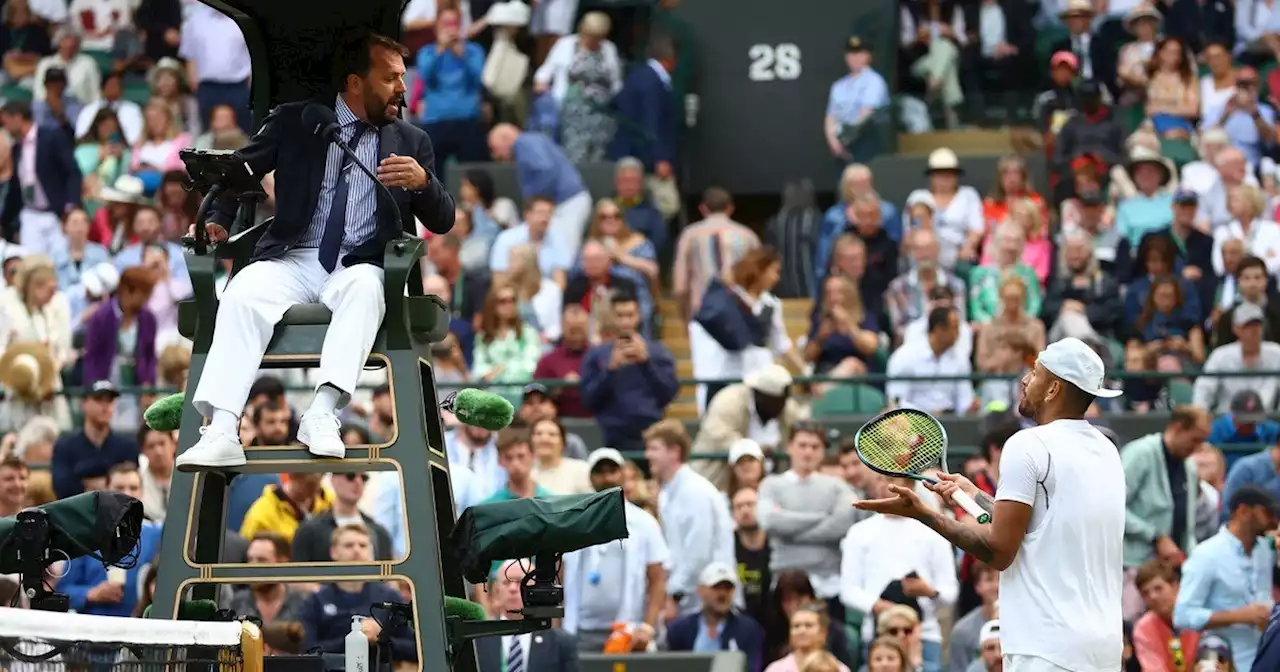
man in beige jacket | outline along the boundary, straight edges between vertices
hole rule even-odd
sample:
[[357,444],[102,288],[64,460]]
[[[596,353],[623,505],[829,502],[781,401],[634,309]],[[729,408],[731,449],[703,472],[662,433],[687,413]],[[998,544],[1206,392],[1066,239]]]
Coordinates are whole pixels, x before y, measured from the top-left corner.
[[[730,444],[739,439],[748,438],[755,440],[768,452],[782,446],[793,425],[809,418],[811,409],[790,396],[790,388],[793,383],[792,375],[783,367],[775,364],[747,375],[743,382],[726,387],[713,398],[701,423],[693,448],[694,453],[728,453]],[[690,465],[723,491],[728,487],[731,469],[724,460],[695,460]]]

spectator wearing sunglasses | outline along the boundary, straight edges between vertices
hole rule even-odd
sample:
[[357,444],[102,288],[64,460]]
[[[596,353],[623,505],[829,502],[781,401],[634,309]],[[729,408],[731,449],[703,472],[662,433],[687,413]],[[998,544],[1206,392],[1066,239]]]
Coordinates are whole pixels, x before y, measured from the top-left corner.
[[296,562],[328,562],[330,558],[330,544],[335,530],[352,525],[362,526],[369,531],[373,544],[374,560],[388,561],[393,559],[392,542],[389,532],[381,525],[360,511],[358,504],[363,496],[370,474],[362,472],[341,472],[332,474],[331,485],[334,495],[333,505],[330,509],[309,519],[299,527],[294,537],[292,559]]

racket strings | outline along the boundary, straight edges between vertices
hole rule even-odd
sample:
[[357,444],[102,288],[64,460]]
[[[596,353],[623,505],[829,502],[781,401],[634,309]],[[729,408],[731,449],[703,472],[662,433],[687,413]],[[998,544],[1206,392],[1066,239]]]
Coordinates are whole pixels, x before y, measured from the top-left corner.
[[907,414],[900,414],[885,417],[864,427],[860,434],[857,449],[863,459],[873,466],[888,471],[918,473],[939,466],[946,447],[946,438],[940,427],[931,418]]

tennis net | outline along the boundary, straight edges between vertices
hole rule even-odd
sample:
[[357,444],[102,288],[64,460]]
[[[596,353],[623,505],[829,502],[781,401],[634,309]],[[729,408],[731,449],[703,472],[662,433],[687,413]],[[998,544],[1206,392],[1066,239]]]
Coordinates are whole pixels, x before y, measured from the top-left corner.
[[262,641],[259,628],[251,622],[206,622],[124,618],[0,608],[0,669],[4,672],[202,672],[262,672]]

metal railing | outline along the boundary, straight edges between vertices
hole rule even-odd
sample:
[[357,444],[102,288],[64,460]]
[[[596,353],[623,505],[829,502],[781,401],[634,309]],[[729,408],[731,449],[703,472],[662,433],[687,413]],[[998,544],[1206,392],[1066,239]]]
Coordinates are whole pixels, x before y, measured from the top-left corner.
[[[1020,379],[1021,374],[976,373],[959,376],[892,376],[882,373],[871,373],[860,376],[840,378],[825,376],[795,376],[794,383],[801,384],[835,383],[848,385],[867,384],[872,385],[888,382],[952,382],[968,380],[975,383],[994,380],[1007,381]],[[1131,380],[1163,381],[1204,377],[1219,378],[1244,378],[1280,376],[1280,370],[1263,370],[1259,371],[1176,373],[1151,371],[1147,372],[1116,372],[1110,379],[1119,382]],[[465,388],[516,387],[534,384],[542,385],[550,389],[577,387],[581,382],[562,379],[531,379],[524,381],[489,381],[437,382],[437,389],[450,390]],[[123,394],[164,395],[181,392],[175,387],[122,386],[117,389]],[[682,387],[706,384],[731,384],[743,382],[741,378],[716,379],[681,378],[677,381]],[[83,397],[89,389],[84,387],[73,387],[54,394],[75,398]],[[308,392],[314,390],[314,385],[285,385],[287,392]]]

